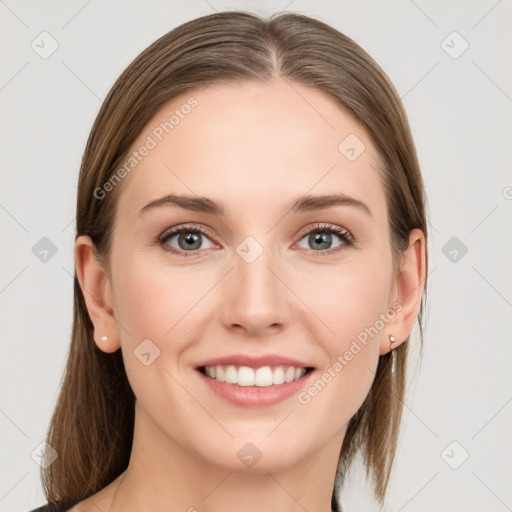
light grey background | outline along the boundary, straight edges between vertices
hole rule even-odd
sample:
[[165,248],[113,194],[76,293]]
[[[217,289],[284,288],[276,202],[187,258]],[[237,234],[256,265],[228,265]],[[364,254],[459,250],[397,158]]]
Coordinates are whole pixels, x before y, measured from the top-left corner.
[[[1,327],[1,379],[0,422],[1,436],[0,511],[26,511],[45,502],[39,480],[39,467],[30,455],[43,440],[55,402],[67,354],[71,328],[75,192],[80,161],[90,129],[102,101],[118,75],[140,51],[165,32],[191,18],[227,9],[243,9],[266,15],[282,9],[300,12],[328,22],[354,39],[382,65],[405,101],[427,187],[431,212],[429,302],[424,357],[420,368],[413,353],[403,428],[386,511],[503,511],[512,509],[512,483],[511,261],[512,160],[511,1],[300,1],[243,1],[198,0],[187,2],[78,0],[55,2],[0,0],[1,40],[1,199],[2,257],[0,281]],[[341,497],[346,512],[377,510],[360,473],[354,473]],[[31,249],[45,236],[56,245],[57,253],[41,262]],[[51,39],[39,35],[46,30],[59,46],[46,60],[32,49],[31,44],[50,49]],[[470,47],[455,59],[467,41]],[[456,469],[467,453],[469,457]]]

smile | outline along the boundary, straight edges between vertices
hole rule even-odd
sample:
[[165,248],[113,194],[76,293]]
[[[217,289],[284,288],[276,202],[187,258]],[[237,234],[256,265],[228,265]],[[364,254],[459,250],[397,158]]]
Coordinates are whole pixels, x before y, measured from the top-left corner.
[[266,387],[274,385],[279,385],[296,381],[303,377],[312,368],[299,368],[291,366],[264,366],[257,368],[253,368],[245,366],[225,365],[217,365],[213,366],[206,366],[199,368],[202,374],[218,381],[245,387],[253,386],[260,387]]
[[262,407],[274,405],[297,394],[304,388],[314,372],[312,367],[301,368],[290,366],[265,366],[254,368],[245,366],[225,365],[200,366],[196,373],[200,378],[214,394],[236,406],[243,407]]

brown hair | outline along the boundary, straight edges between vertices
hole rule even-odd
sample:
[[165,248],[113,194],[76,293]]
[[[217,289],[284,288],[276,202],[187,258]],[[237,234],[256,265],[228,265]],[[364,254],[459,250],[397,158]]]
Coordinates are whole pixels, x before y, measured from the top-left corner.
[[[394,253],[399,254],[406,248],[410,231],[417,227],[427,235],[422,178],[407,118],[396,90],[376,62],[354,41],[326,24],[302,15],[290,13],[274,15],[267,20],[245,12],[222,12],[192,20],[170,31],[145,49],[118,78],[101,107],[90,134],[81,165],[78,187],[76,236],[89,235],[109,272],[109,252],[120,185],[100,200],[95,194],[112,176],[125,159],[130,147],[151,118],[170,100],[188,89],[221,81],[253,80],[264,83],[276,77],[325,91],[337,103],[345,108],[368,130],[379,152],[390,220],[390,238]],[[42,472],[43,488],[49,503],[56,510],[64,510],[90,496],[113,481],[128,466],[133,436],[135,398],[126,376],[121,350],[108,354],[99,350],[93,340],[93,326],[75,273],[72,339],[66,369],[56,407],[48,430],[47,441],[58,453],[58,458]],[[406,341],[393,351],[397,371],[391,372],[391,354],[380,356],[375,378],[369,393],[359,410],[350,420],[340,454],[337,481],[341,484],[356,453],[362,453],[367,476],[372,478],[377,499],[383,503],[395,452],[403,404],[408,345]],[[419,313],[420,335],[423,340],[422,322],[423,296]],[[334,509],[339,509],[334,487],[332,501]]]

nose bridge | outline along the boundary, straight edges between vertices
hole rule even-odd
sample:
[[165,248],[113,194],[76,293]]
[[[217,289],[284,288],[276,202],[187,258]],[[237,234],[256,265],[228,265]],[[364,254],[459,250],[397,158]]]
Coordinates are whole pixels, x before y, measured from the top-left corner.
[[234,266],[228,286],[232,287],[227,296],[229,297],[225,305],[225,322],[230,325],[238,325],[244,327],[249,331],[254,331],[286,322],[287,304],[285,295],[286,289],[274,273],[278,267],[277,256],[270,246],[270,238],[266,237],[266,242],[261,243],[254,237],[248,235],[237,247],[234,256]]

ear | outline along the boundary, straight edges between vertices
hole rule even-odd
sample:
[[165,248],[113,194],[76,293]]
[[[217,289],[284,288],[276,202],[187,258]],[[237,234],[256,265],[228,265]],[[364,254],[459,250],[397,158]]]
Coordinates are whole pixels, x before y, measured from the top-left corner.
[[397,340],[393,342],[392,348],[394,349],[408,338],[414,326],[418,315],[425,283],[426,273],[426,250],[424,233],[419,229],[413,229],[410,233],[408,246],[403,253],[400,263],[399,271],[396,280],[396,300],[393,309],[397,311],[396,315],[387,325],[380,348],[380,355],[388,353],[391,349],[389,337],[391,334]]
[[[107,353],[113,352],[120,348],[119,330],[113,311],[113,295],[109,276],[96,255],[96,250],[94,244],[89,236],[80,236],[76,238],[74,250],[76,273],[86,304],[89,315],[94,326],[94,341],[100,350]],[[108,337],[106,341],[102,340],[104,336]]]

